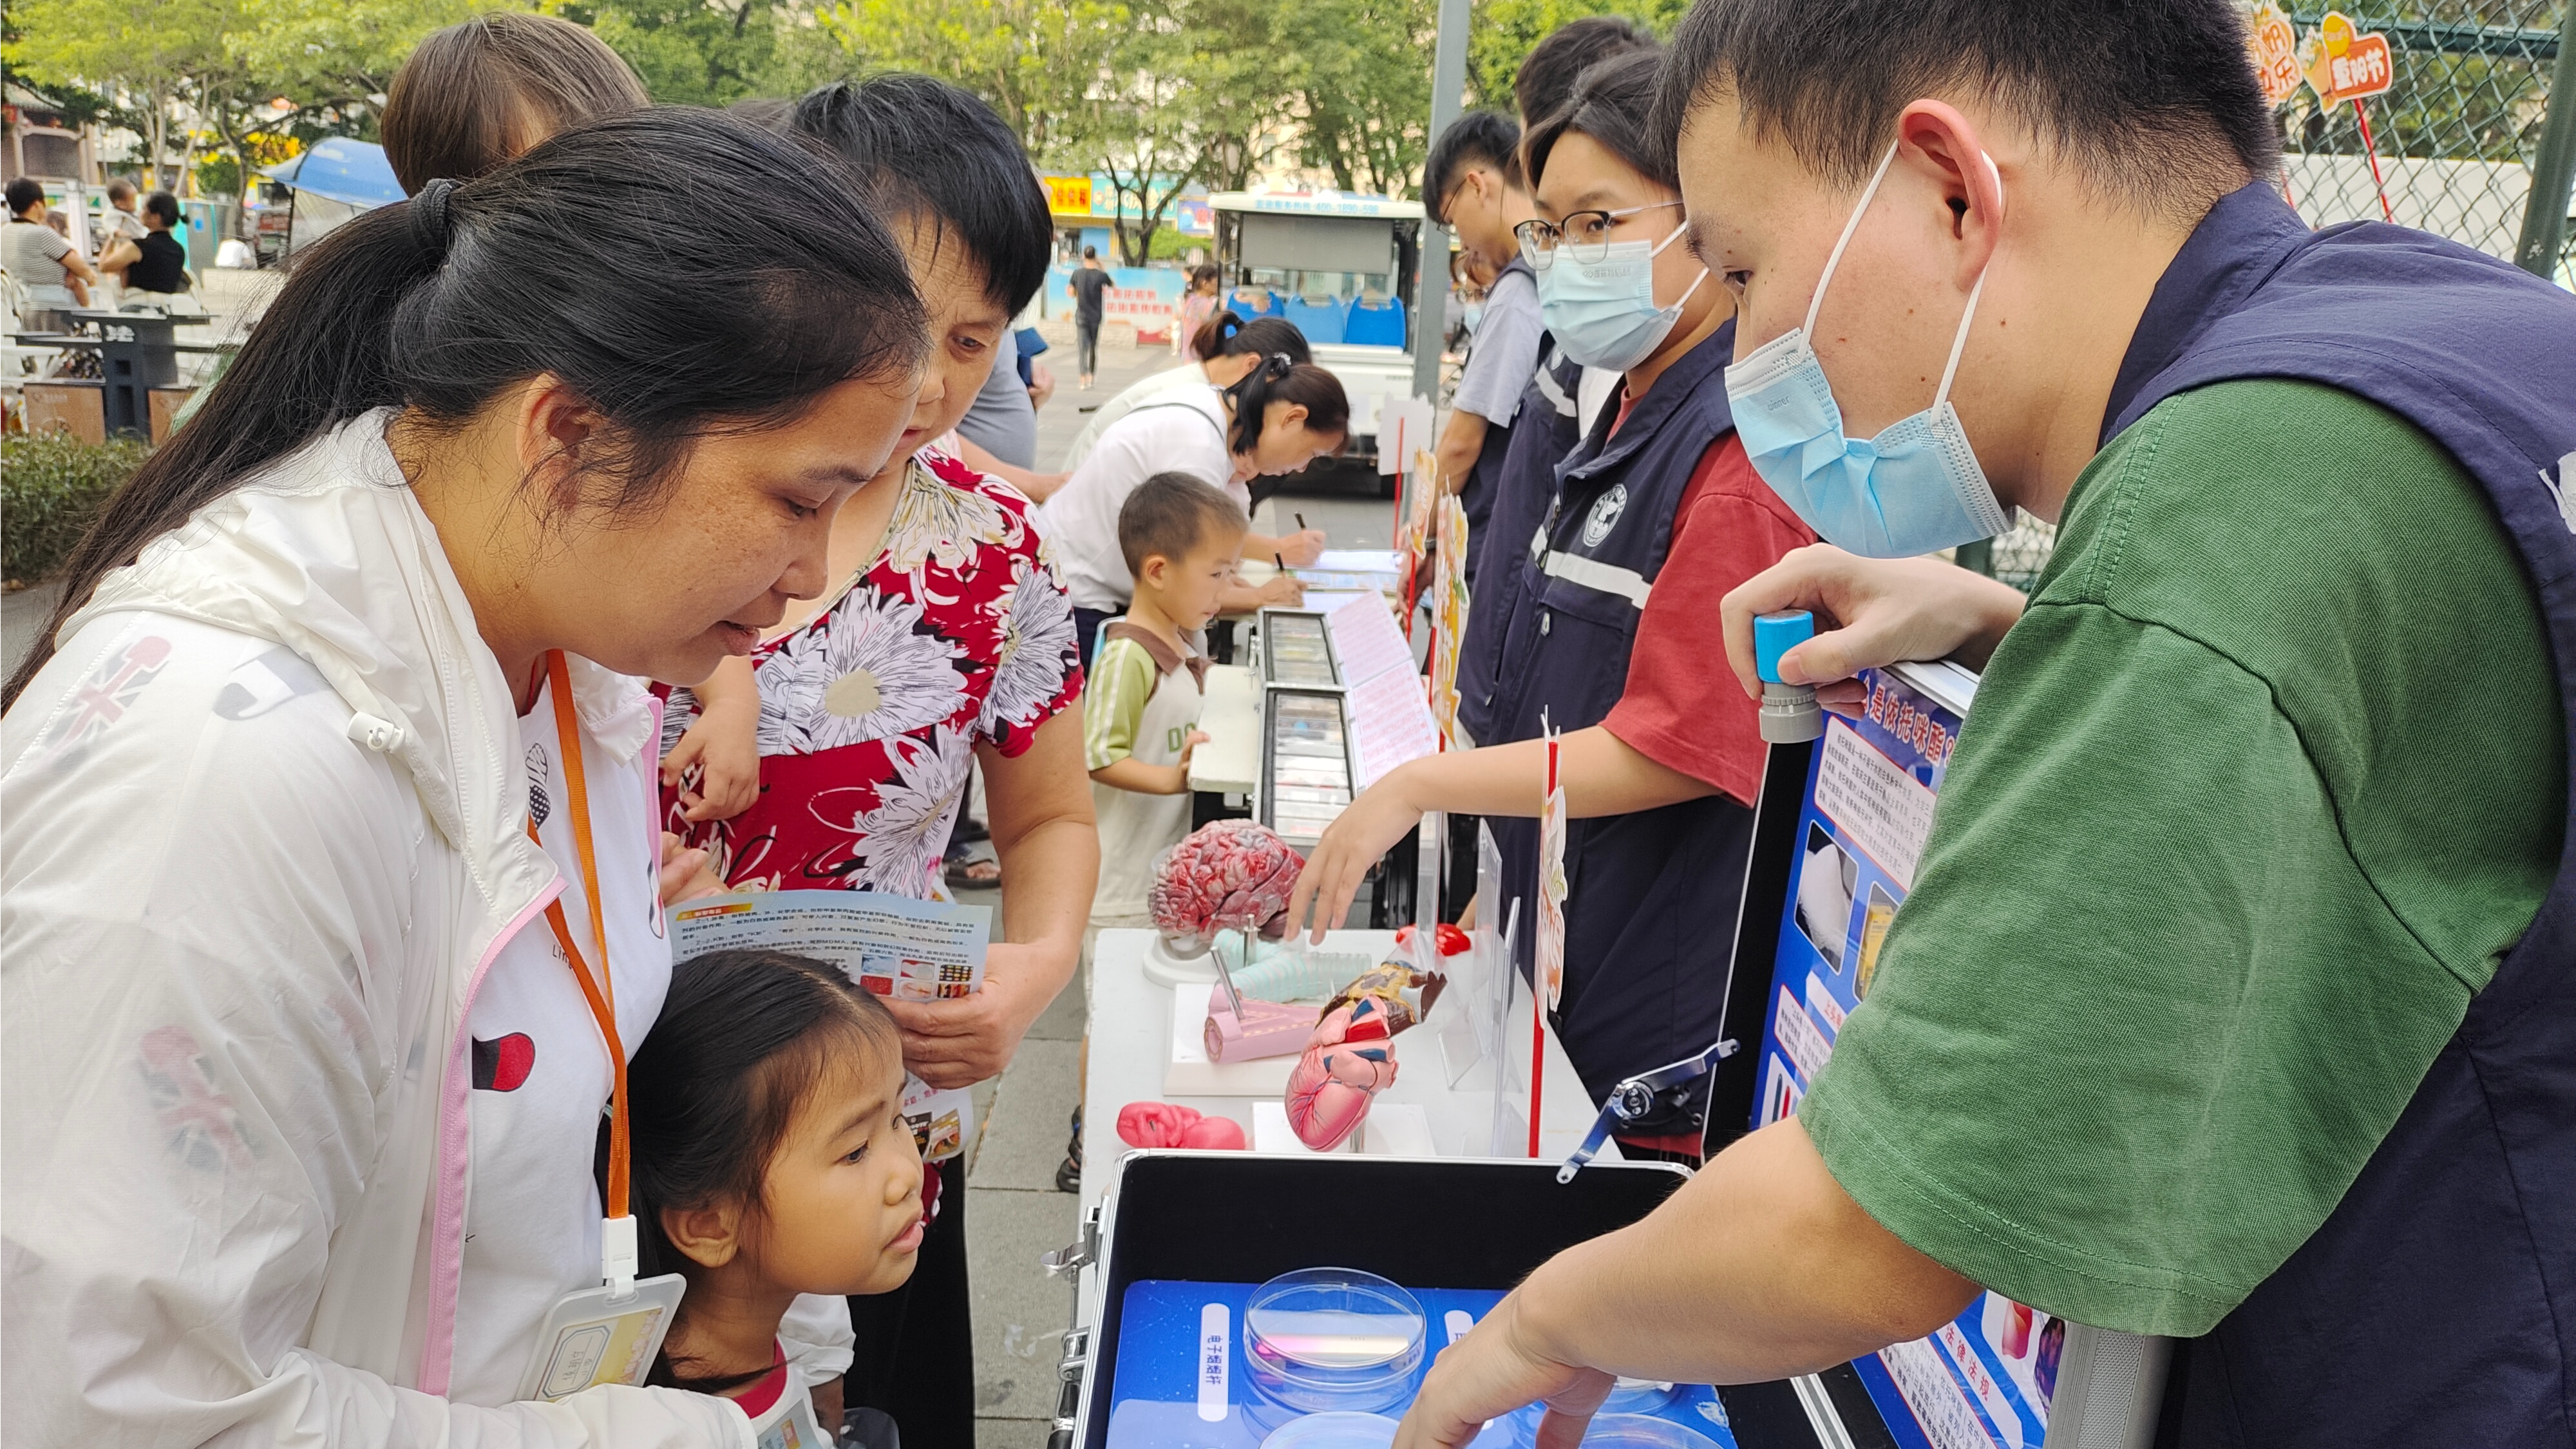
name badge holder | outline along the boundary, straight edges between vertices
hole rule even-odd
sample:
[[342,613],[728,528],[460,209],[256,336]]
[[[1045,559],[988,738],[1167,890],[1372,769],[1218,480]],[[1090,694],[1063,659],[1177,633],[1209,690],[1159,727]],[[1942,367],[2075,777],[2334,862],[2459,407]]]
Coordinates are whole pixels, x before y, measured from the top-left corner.
[[831,1449],[835,1441],[822,1433],[814,1417],[810,1393],[800,1390],[791,1369],[788,1384],[776,1404],[752,1421],[754,1449]]
[[[519,1398],[553,1401],[601,1384],[643,1385],[651,1371],[686,1285],[676,1272],[638,1281],[637,1226],[629,1211],[630,1147],[625,1054],[618,1031],[580,737],[566,661],[561,651],[548,651],[545,663],[589,920],[600,963],[594,975],[573,939],[559,896],[547,906],[546,917],[596,1023],[611,1066],[610,1145],[601,1239],[600,1283],[564,1294],[547,1314],[536,1352],[519,1385]],[[539,837],[533,818],[527,828],[532,842]],[[790,1449],[793,1439],[761,1449]],[[828,1442],[808,1437],[804,1446]]]

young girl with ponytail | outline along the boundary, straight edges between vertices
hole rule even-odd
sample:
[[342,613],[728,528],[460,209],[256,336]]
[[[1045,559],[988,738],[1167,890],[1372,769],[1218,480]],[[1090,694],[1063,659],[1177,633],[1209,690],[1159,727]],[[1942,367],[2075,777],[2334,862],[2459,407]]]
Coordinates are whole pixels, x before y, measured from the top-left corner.
[[[1319,365],[1296,362],[1284,352],[1258,359],[1231,387],[1183,387],[1136,408],[1103,432],[1092,454],[1040,511],[1041,523],[1054,543],[1073,605],[1084,659],[1101,622],[1123,610],[1133,586],[1117,538],[1117,517],[1128,495],[1147,478],[1164,471],[1186,472],[1230,495],[1250,515],[1250,479],[1291,473],[1340,448],[1348,437],[1349,404],[1339,379]],[[1246,534],[1244,557],[1308,565],[1321,553],[1323,535],[1309,529],[1286,537]],[[1283,575],[1257,589],[1233,584],[1220,607],[1233,612],[1300,601],[1303,594],[1294,580]]]
[[[0,1441],[35,1444],[512,1445],[692,1449],[749,1442],[740,1409],[705,1395],[609,1382],[551,1402],[515,1402],[558,1303],[634,1273],[625,1150],[624,1046],[644,1040],[668,988],[648,677],[695,681],[821,587],[832,515],[897,446],[922,366],[925,320],[900,249],[853,198],[812,184],[811,153],[720,114],[649,110],[561,134],[485,176],[358,217],[306,253],[204,409],[137,473],[75,554],[52,628],[9,682],[0,730],[0,947],[7,961],[0,1127],[10,1368]],[[731,222],[800,193],[812,217],[746,263]],[[612,1126],[606,1201],[590,1173],[605,1106]],[[620,250],[636,235],[655,239],[650,269]]]

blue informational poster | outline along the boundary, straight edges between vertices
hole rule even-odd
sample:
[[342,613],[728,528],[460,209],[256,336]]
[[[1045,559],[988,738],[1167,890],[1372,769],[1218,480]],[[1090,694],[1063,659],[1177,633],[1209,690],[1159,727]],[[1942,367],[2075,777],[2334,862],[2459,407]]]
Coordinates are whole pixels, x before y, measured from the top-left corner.
[[[1859,719],[1831,715],[1811,760],[1768,995],[1752,1127],[1790,1115],[1829,1058],[1842,1023],[1870,992],[1886,936],[1909,890],[1932,823],[1933,806],[1975,689],[1975,676],[1951,665],[1865,670],[1866,710]],[[2046,1314],[1988,1292],[1933,1335],[1855,1361],[1854,1368],[1903,1449],[2035,1449],[2042,1443],[2067,1325]]]

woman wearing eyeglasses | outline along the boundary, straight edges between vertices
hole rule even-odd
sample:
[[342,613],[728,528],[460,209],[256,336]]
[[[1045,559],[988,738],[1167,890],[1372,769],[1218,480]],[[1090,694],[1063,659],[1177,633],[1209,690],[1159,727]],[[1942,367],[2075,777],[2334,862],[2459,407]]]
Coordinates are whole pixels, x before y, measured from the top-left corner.
[[[1521,901],[1520,960],[1528,964],[1545,766],[1542,721],[1565,733],[1560,766],[1570,815],[1565,980],[1554,1021],[1569,1055],[1596,1101],[1621,1079],[1702,1051],[1715,1039],[1764,752],[1752,703],[1725,678],[1713,632],[1722,595],[1814,537],[1757,477],[1733,433],[1723,376],[1734,346],[1730,296],[1693,257],[1672,163],[1647,124],[1658,56],[1650,52],[1606,61],[1585,73],[1569,106],[1530,131],[1523,154],[1540,216],[1517,228],[1556,347],[1579,363],[1622,373],[1622,390],[1560,462],[1514,447],[1504,488],[1545,488],[1555,499],[1537,534],[1518,549],[1486,552],[1488,572],[1505,556],[1522,571],[1509,601],[1486,747],[1420,759],[1391,772],[1342,814],[1313,851],[1289,907],[1295,921],[1313,901],[1317,927],[1338,923],[1368,865],[1431,809],[1486,815],[1504,852],[1506,890]],[[1699,1156],[1700,1122],[1678,1114],[1621,1139],[1629,1155]]]

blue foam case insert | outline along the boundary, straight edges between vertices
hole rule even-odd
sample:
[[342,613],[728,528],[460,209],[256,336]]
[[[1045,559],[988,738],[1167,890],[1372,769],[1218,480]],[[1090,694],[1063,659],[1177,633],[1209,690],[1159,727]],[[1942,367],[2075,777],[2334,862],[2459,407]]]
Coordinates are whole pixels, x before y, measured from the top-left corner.
[[[1297,1414],[1265,1402],[1245,1372],[1242,1327],[1244,1308],[1258,1284],[1147,1280],[1131,1283],[1125,1293],[1108,1438],[1109,1449],[1257,1449],[1265,1437]],[[1424,1361],[1411,1378],[1417,1392],[1433,1357],[1450,1342],[1450,1314],[1463,1313],[1468,1323],[1480,1318],[1505,1295],[1497,1289],[1411,1289],[1430,1320]],[[1203,1308],[1213,1302],[1227,1307],[1227,1360],[1223,1368],[1231,1407],[1220,1421],[1206,1421],[1199,1409],[1200,1374],[1210,1369],[1199,1353]],[[1705,1386],[1679,1388],[1673,1401],[1655,1414],[1703,1435],[1718,1449],[1738,1449],[1717,1393]],[[1530,1443],[1535,1414],[1495,1421],[1475,1442],[1475,1449],[1505,1449]]]

